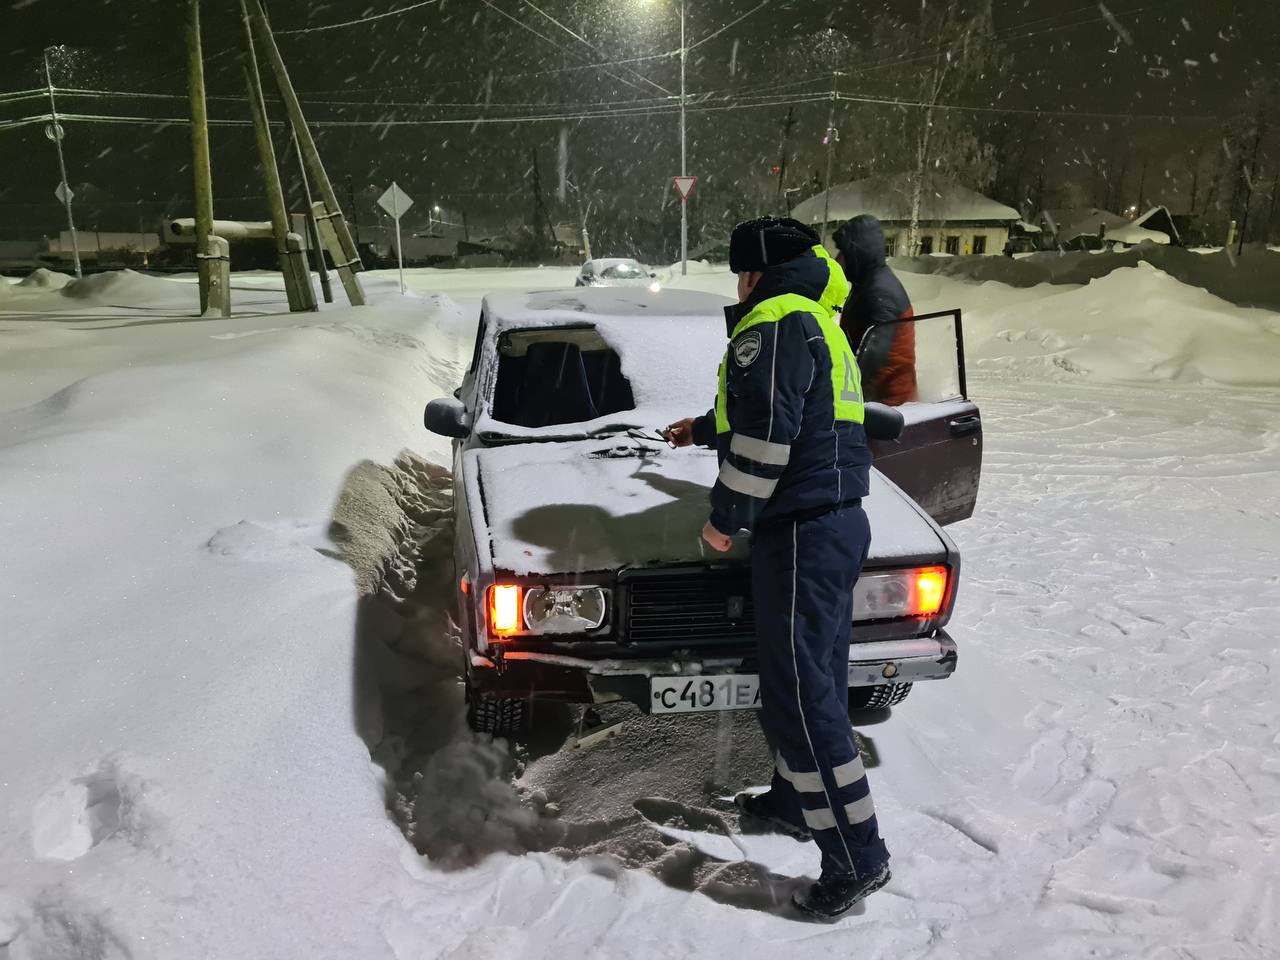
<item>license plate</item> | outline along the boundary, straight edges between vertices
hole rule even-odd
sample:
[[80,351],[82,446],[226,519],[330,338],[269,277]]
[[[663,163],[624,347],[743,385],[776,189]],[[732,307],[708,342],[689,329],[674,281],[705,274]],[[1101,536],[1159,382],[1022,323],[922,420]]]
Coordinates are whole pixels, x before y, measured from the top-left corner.
[[760,707],[760,688],[758,675],[721,674],[710,676],[684,677],[656,677],[651,679],[651,709],[653,713],[676,713],[755,709]]

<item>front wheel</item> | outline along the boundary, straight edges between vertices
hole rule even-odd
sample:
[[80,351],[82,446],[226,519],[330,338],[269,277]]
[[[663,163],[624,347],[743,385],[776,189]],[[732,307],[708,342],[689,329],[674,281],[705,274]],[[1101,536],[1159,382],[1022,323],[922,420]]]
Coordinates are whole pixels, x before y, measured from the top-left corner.
[[527,727],[529,712],[529,701],[515,698],[497,698],[472,691],[468,697],[467,716],[468,725],[473,731],[498,737],[510,737],[523,731]]
[[850,710],[886,709],[902,702],[909,694],[913,685],[910,681],[906,683],[850,687],[848,693],[848,704]]

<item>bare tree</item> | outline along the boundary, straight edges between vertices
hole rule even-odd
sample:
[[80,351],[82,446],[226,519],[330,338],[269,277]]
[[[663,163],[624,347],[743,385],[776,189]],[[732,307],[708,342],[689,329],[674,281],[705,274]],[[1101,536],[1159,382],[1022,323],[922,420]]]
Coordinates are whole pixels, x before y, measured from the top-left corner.
[[977,85],[996,64],[991,0],[948,0],[923,7],[914,43],[917,50],[922,44],[928,58],[915,85],[917,104],[911,137],[914,163],[909,177],[910,213],[907,241],[910,251],[918,250],[921,207],[930,178],[961,173],[981,189],[994,175],[993,151],[979,140],[972,115],[948,107]]

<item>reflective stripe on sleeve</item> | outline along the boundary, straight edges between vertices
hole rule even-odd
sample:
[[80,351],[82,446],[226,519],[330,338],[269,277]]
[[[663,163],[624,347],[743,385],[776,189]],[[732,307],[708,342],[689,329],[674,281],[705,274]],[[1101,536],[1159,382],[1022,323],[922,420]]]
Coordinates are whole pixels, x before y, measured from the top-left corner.
[[719,474],[719,480],[725,487],[738,493],[760,499],[768,499],[774,492],[779,482],[775,479],[768,479],[753,476],[745,473],[727,461],[722,464]]
[[791,450],[790,445],[764,441],[741,434],[735,433],[731,439],[730,452],[762,464],[784,466],[788,464]]
[[844,809],[847,821],[851,825],[856,825],[871,819],[875,813],[872,798],[869,794],[861,799],[845,805]]
[[814,830],[836,829],[837,823],[833,811],[829,808],[822,808],[817,810],[803,809],[803,818],[807,826]]
[[824,793],[824,787],[820,773],[816,772],[798,773],[790,770],[783,757],[779,754],[777,760],[777,772],[794,787],[799,793]]
[[833,768],[833,774],[837,788],[849,786],[865,776],[865,770],[861,756],[856,756],[852,761]]

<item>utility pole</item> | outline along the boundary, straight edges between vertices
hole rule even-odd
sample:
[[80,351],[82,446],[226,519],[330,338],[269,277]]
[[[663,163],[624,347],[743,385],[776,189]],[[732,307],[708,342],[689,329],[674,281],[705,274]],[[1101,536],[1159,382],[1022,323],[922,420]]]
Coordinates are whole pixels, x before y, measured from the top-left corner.
[[[686,0],[681,0],[680,9],[681,32],[680,53],[680,136],[681,158],[681,177],[687,176],[687,139],[686,116],[686,67],[688,50],[686,40]],[[688,203],[686,198],[681,204],[681,274],[687,276],[688,254]]]
[[839,73],[833,72],[832,80],[831,101],[825,138],[826,150],[826,174],[824,190],[824,205],[823,220],[820,233],[823,243],[827,243],[827,234],[830,217],[830,206],[833,154],[837,135],[834,123],[835,118],[834,114],[838,96],[837,84]]
[[210,304],[210,238],[213,227],[213,199],[207,111],[200,25],[200,11],[199,0],[188,0],[187,43],[190,63],[189,68],[190,100],[192,118],[193,172],[195,183],[196,217],[196,250],[201,312],[208,311]]
[[[252,29],[245,0],[239,0],[244,34],[244,70],[251,112],[264,180],[280,267],[290,308],[292,312],[313,311],[318,308],[300,247],[296,250],[291,249],[289,217],[278,165],[271,137],[266,105],[254,45]],[[297,238],[293,238],[292,245],[297,246]]]
[[60,194],[64,204],[71,238],[75,276],[79,279],[82,275],[82,266],[79,252],[78,237],[72,210],[72,193],[68,181],[62,143],[65,132],[58,120],[55,95],[48,55],[48,49],[44,49],[43,56],[51,114],[51,123],[46,132],[55,145],[58,159],[61,182]]
[[786,195],[785,184],[788,166],[790,139],[794,123],[794,105],[788,105],[788,111],[783,126],[779,167],[776,209],[783,209]]
[[250,19],[274,76],[278,90],[305,161],[313,177],[326,211],[317,219],[327,244],[332,240],[331,253],[350,302],[357,307],[365,305],[366,299],[357,275],[363,268],[356,245],[343,214],[331,181],[325,169],[271,28],[260,0],[247,0]]
[[308,234],[308,244],[312,248],[315,265],[319,278],[325,303],[333,303],[333,291],[320,240],[319,232],[314,213],[314,202],[306,169],[296,135],[292,135],[292,141],[298,164],[301,184],[306,205],[305,223]]

